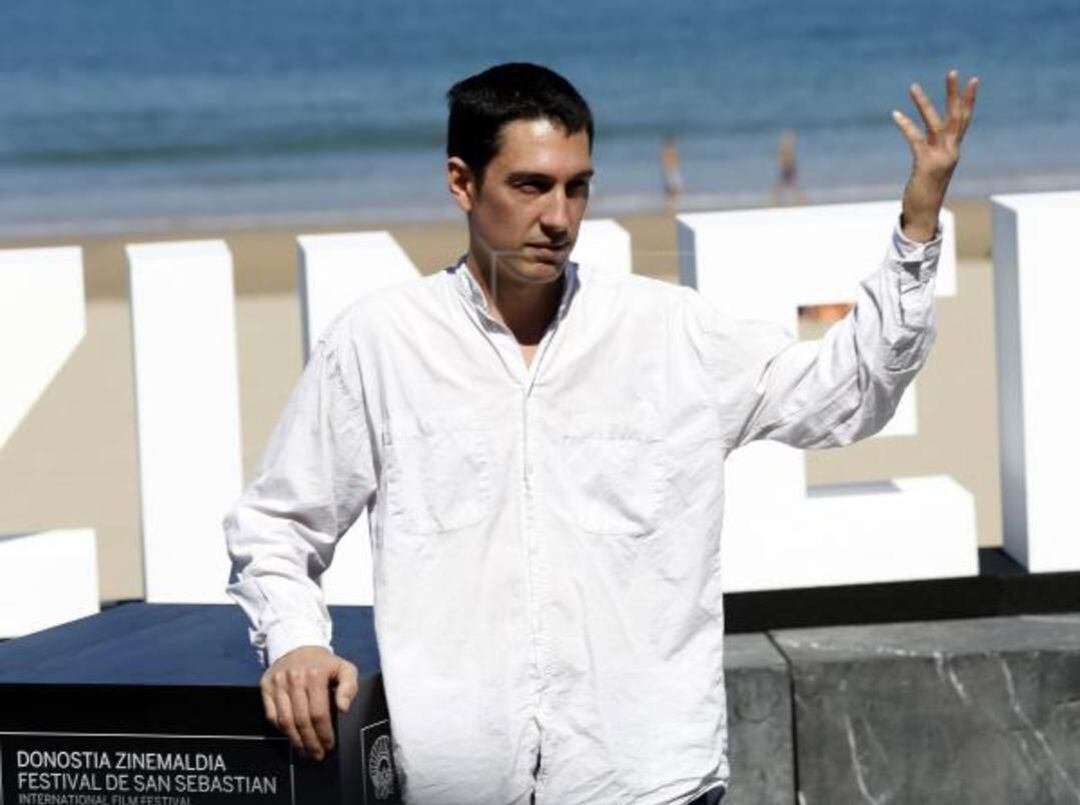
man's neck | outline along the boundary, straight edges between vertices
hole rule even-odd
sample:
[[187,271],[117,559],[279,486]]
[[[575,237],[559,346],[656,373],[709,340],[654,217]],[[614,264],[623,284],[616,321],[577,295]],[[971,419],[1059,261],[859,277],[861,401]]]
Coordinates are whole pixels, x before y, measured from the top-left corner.
[[490,266],[482,266],[471,251],[466,258],[467,268],[484,293],[492,317],[506,326],[523,348],[534,347],[538,344],[547,328],[556,315],[563,291],[565,280],[565,273],[555,281],[544,283],[520,282],[501,276],[496,280]]

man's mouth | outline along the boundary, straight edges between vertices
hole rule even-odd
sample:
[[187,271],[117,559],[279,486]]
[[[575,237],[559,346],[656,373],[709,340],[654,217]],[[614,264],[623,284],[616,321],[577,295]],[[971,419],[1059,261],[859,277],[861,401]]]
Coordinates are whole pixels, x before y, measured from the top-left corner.
[[569,244],[565,242],[560,244],[544,243],[526,243],[526,254],[540,262],[558,264],[564,261],[569,250]]

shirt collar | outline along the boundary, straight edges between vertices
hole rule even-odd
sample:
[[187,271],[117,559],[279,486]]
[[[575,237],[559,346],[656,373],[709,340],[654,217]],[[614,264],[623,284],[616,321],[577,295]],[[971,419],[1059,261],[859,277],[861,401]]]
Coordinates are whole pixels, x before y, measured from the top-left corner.
[[[464,254],[450,270],[456,291],[477,313],[490,318],[490,312],[484,292],[469,270],[466,264],[466,258]],[[556,314],[556,320],[563,319],[580,285],[579,267],[575,262],[568,260],[564,270],[565,281],[561,299]]]

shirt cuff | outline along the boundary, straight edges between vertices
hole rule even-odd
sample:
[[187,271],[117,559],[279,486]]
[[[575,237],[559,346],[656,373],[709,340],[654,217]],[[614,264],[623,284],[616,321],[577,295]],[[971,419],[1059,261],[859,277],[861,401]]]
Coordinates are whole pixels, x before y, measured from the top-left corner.
[[889,252],[889,262],[893,269],[905,279],[923,284],[935,275],[942,246],[943,236],[943,228],[939,219],[934,236],[931,240],[924,243],[911,240],[904,235],[898,217],[892,235]]
[[330,626],[301,619],[290,619],[276,622],[266,630],[265,641],[265,660],[268,667],[282,656],[295,649],[305,646],[316,646],[331,650],[330,639]]

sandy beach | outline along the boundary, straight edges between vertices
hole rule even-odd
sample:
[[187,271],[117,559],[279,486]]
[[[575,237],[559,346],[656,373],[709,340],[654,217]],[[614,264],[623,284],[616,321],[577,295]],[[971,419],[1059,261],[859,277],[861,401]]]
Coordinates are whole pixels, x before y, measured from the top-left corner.
[[[0,487],[5,490],[0,516],[0,534],[85,526],[97,529],[101,594],[105,601],[141,598],[142,586],[131,346],[124,245],[133,242],[225,238],[234,257],[245,472],[250,472],[301,367],[300,315],[296,292],[296,235],[327,231],[388,229],[423,272],[437,271],[465,251],[465,230],[462,221],[390,222],[380,225],[280,226],[248,229],[174,228],[104,237],[66,236],[0,240],[0,248],[76,245],[83,247],[87,303],[87,336],[0,454]],[[920,435],[874,441],[843,450],[808,455],[808,478],[812,485],[915,475],[950,474],[976,496],[980,545],[999,545],[1001,539],[989,204],[984,198],[950,200],[957,224],[958,294],[939,301],[939,339],[919,384]],[[676,281],[675,226],[670,214],[645,213],[616,218],[632,235],[635,271],[670,281]]]

